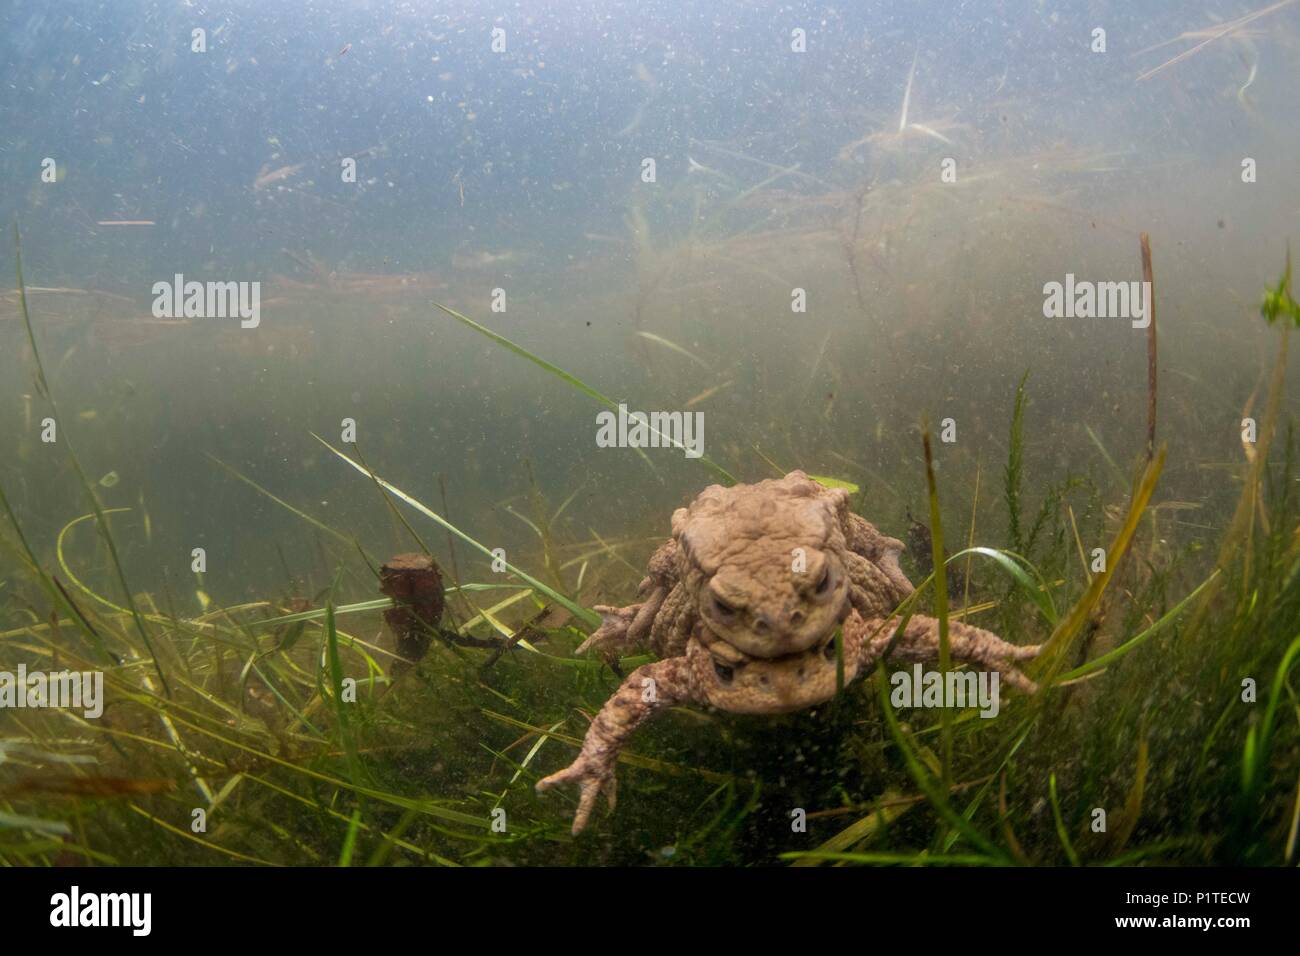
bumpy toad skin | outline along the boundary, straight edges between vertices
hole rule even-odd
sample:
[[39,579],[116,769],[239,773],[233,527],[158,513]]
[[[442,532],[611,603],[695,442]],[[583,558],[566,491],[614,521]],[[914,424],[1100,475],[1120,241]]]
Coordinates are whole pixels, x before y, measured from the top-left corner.
[[648,647],[664,658],[681,655],[699,622],[748,657],[777,657],[819,644],[853,607],[866,617],[887,613],[914,590],[897,563],[904,546],[849,510],[849,494],[842,489],[827,489],[797,470],[782,479],[729,487],[709,486],[687,507],[672,514],[672,539],[653,554],[640,590],[644,602],[624,608],[596,607],[606,620],[578,650],[597,649],[612,659],[638,647]]
[[[887,649],[899,622],[890,614],[914,589],[897,563],[904,546],[850,511],[847,491],[826,488],[797,470],[780,479],[730,487],[711,486],[672,517],[673,538],[654,553],[639,591],[644,601],[624,608],[597,606],[605,621],[578,650],[596,649],[611,659],[638,647],[650,647],[662,660],[633,670],[590,725],[578,757],[569,767],[538,782],[539,791],[570,781],[580,786],[580,800],[572,828],[577,835],[585,826],[601,791],[614,806],[614,767],[621,747],[638,726],[665,707],[692,703],[733,713],[774,714],[791,712],[824,703],[837,693],[835,631],[842,625],[845,684],[867,672]],[[1039,647],[1016,647],[977,627],[950,621],[951,659],[998,671],[1006,682],[1028,692],[1036,688],[1011,662],[1033,658]],[[911,662],[933,661],[938,655],[938,620],[915,614],[890,651],[890,659]]]

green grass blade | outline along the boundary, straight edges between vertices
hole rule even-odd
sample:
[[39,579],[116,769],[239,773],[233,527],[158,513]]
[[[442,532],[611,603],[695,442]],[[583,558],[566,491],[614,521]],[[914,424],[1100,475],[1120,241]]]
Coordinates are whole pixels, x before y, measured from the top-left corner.
[[950,805],[942,788],[936,785],[928,772],[917,757],[899,725],[889,698],[888,683],[882,661],[872,676],[876,683],[879,706],[884,716],[887,727],[911,775],[936,813],[968,839],[975,847],[1002,862],[1009,862],[1001,851]]
[[[1051,598],[1046,581],[1034,565],[1025,558],[1013,552],[981,546],[976,546],[961,551],[949,557],[945,563],[950,563],[966,555],[979,555],[993,560],[1019,584],[1029,599],[1038,609],[1050,625],[1054,627],[1059,623],[1059,615]],[[1035,582],[1018,562],[1031,569],[1038,580]]]
[[1096,606],[1125,554],[1158,481],[1165,460],[1167,449],[1163,446],[1152,461],[1148,463],[1132,495],[1129,510],[1124,523],[1106,553],[1106,565],[1104,571],[1094,576],[1090,585],[1064,618],[1058,624],[1044,645],[1038,661],[1038,672],[1042,677],[1041,683],[1051,683],[1062,666],[1069,648]]
[[593,627],[599,625],[601,618],[594,612],[579,605],[571,599],[507,561],[500,559],[488,548],[444,519],[419,501],[374,473],[331,445],[313,432],[314,437],[337,456],[362,474],[372,477],[380,486],[480,552],[490,561],[499,561],[510,571],[538,591],[560,604],[580,619]]
[[1071,864],[1076,867],[1080,865],[1080,859],[1070,840],[1061,812],[1057,793],[1056,776],[1053,772],[1049,779],[1049,792],[1056,832],[1064,850]]
[[1021,521],[1020,492],[1023,467],[1022,451],[1023,441],[1023,420],[1025,401],[1025,387],[1030,371],[1026,370],[1017,387],[1010,430],[1008,459],[1004,474],[1004,496],[1008,510],[1009,539],[1014,549],[1020,552],[1025,550],[1022,538]]
[[358,834],[361,815],[361,811],[358,807],[351,816],[342,846],[337,866],[343,868],[350,867],[355,848]]
[[[938,621],[939,643],[938,663],[941,679],[945,680],[951,665],[945,554],[941,515],[932,455],[931,438],[927,425],[923,433],[923,445],[927,484],[934,583],[935,614]],[[952,710],[946,707],[941,712],[942,785],[946,792],[951,786],[951,769],[953,749]]]
[[[70,461],[79,479],[97,520],[97,527],[107,547],[116,576],[137,632],[150,658],[166,696],[170,696],[171,689],[129,585],[113,538],[104,513],[93,487],[80,463],[65,429],[63,441]],[[14,230],[16,269],[21,311],[37,371],[37,382],[39,390],[50,406],[56,420],[60,417],[36,343],[33,326],[27,304],[21,259],[21,242],[16,220]]]
[[[565,370],[538,356],[509,339],[456,311],[439,303],[434,303],[439,309],[520,357],[529,361],[560,379],[570,386],[614,411],[618,411],[618,403]],[[724,468],[707,456],[701,455],[699,460],[730,484],[735,484],[738,480]],[[673,446],[683,450],[682,445],[651,426],[647,427]]]
[[779,855],[782,860],[796,860],[834,861],[878,865],[933,866],[1005,866],[1005,861],[995,856],[971,854],[953,854],[945,855],[921,853],[864,853],[809,851],[796,851]]
[[370,783],[364,772],[353,735],[348,705],[343,698],[343,686],[344,676],[339,651],[338,634],[333,610],[334,598],[342,572],[341,568],[336,574],[327,599],[325,623],[326,641],[331,695],[339,727],[340,736],[354,784]]
[[1075,679],[1105,668],[1129,653],[1142,643],[1161,631],[1182,613],[1221,572],[1217,568],[1211,575],[1157,621],[1134,637],[1110,651],[1080,666],[1060,675],[1058,680],[1062,681]]

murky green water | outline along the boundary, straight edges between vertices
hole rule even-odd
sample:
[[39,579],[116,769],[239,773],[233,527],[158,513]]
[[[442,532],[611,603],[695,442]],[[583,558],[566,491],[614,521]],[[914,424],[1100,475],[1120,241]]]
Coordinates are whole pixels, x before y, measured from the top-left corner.
[[[929,428],[950,551],[969,543],[1013,550],[1006,475],[1017,386],[1025,375],[1022,495],[1032,554],[1063,609],[1086,588],[1078,552],[1107,545],[1119,529],[1148,439],[1148,333],[1131,317],[1045,318],[1048,282],[1141,282],[1140,233],[1151,237],[1159,354],[1157,441],[1169,447],[1163,474],[1092,656],[1140,632],[1213,572],[1244,487],[1269,495],[1246,547],[1274,549],[1251,560],[1273,612],[1296,603],[1283,522],[1294,518],[1286,451],[1295,397],[1278,393],[1272,459],[1252,478],[1242,419],[1267,422],[1269,377],[1281,340],[1258,315],[1265,287],[1277,284],[1300,214],[1294,91],[1300,84],[1300,7],[1233,24],[1252,10],[1221,5],[1213,21],[1178,4],[961,16],[873,7],[850,11],[663,4],[590,16],[579,9],[500,17],[474,4],[431,14],[369,6],[310,20],[236,3],[199,10],[169,3],[135,3],[65,15],[25,3],[4,14],[0,213],[20,223],[29,313],[56,410],[41,393],[16,292],[0,298],[0,485],[40,566],[116,604],[125,599],[116,563],[95,532],[75,457],[109,518],[126,590],[173,622],[148,625],[207,705],[238,699],[241,663],[275,648],[233,622],[220,652],[198,651],[174,622],[252,601],[272,615],[292,596],[344,604],[377,596],[369,561],[424,548],[463,581],[518,583],[415,511],[396,505],[313,436],[337,447],[583,606],[628,603],[671,514],[718,475],[678,450],[597,447],[598,400],[436,308],[442,302],[632,410],[703,413],[705,455],[744,482],[799,468],[855,484],[855,507],[891,535],[928,518],[921,432]],[[524,800],[529,825],[499,856],[540,862],[531,837],[566,826],[571,802],[530,795],[535,774],[481,758],[540,724],[583,735],[574,707],[599,707],[618,679],[518,652],[484,678],[475,653],[437,648],[393,704],[370,698],[362,724],[383,746],[455,763],[453,779],[420,776],[416,791],[473,816]],[[782,754],[816,731],[711,716],[647,735],[645,752],[767,784],[767,803],[748,817],[734,779],[724,805],[698,779],[683,800],[745,823],[693,862],[770,862],[783,850],[810,849],[857,817],[831,815],[812,841],[775,836],[785,791],[768,760],[733,759],[769,734]],[[856,720],[834,713],[835,758],[822,753],[805,802],[828,810],[915,788],[887,750],[878,715]],[[52,602],[7,524],[0,559],[0,655],[16,658],[62,638],[45,630]],[[676,836],[645,815],[675,778],[640,769],[624,809],[591,842],[607,860],[648,861]],[[260,283],[255,329],[223,316],[158,317],[155,284],[188,281]],[[978,568],[971,602],[996,602],[978,623],[1031,643],[1051,632],[994,568]],[[1171,666],[1164,691],[1214,713],[1245,671],[1267,684],[1284,648],[1276,645],[1213,679]],[[1128,684],[1092,702],[1134,722],[1070,730],[1122,750],[1159,731],[1159,707]],[[1018,799],[1028,808],[1079,738],[1043,739]],[[1285,836],[1257,853],[1236,837],[1173,862],[1279,862]],[[329,763],[313,746],[338,730],[314,724],[303,740],[264,714],[293,761]],[[150,768],[103,753],[117,776],[175,776],[184,800],[208,801],[177,768]],[[481,638],[518,625],[538,609],[524,601],[471,628]],[[1285,631],[1236,605],[1216,610],[1238,633]],[[971,777],[988,773],[1000,741],[959,746]],[[1168,806],[1137,832],[1150,844],[1185,831]],[[143,653],[125,619],[73,585],[77,600],[112,618],[130,655]],[[319,708],[305,654],[289,711]],[[357,638],[391,648],[377,614],[347,619]],[[1194,759],[1202,737],[1165,741],[1166,766]],[[1205,805],[1221,806],[1230,781],[1202,779]],[[423,726],[419,709],[448,695],[460,703]],[[546,652],[567,658],[579,635],[556,631]],[[1109,771],[1074,765],[1080,792]],[[371,769],[397,792],[401,763]],[[1288,813],[1280,781],[1264,814]],[[554,743],[539,759],[548,773],[563,763]],[[897,849],[928,844],[920,824]],[[9,809],[59,816],[40,801]],[[515,727],[484,714],[494,699]],[[429,837],[454,859],[466,846]],[[88,730],[78,752],[101,753]]]

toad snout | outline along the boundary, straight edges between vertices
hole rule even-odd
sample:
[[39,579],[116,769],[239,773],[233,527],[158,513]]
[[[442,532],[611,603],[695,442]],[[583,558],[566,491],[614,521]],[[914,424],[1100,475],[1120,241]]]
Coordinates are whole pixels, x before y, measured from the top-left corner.
[[759,610],[751,615],[751,626],[756,633],[763,636],[790,637],[807,621],[807,613],[800,605],[779,610]]

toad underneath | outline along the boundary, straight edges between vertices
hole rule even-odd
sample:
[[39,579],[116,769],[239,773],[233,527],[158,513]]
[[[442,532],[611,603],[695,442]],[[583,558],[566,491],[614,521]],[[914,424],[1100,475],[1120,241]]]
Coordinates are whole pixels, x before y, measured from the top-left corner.
[[[661,659],[635,669],[603,706],[587,731],[581,751],[570,766],[539,781],[539,791],[567,782],[580,785],[580,798],[572,828],[575,835],[585,827],[601,791],[613,806],[617,755],[634,730],[661,709],[691,704],[739,714],[782,714],[825,703],[838,692],[835,632],[842,629],[843,684],[867,673],[889,647],[900,619],[893,613],[914,588],[897,563],[904,546],[849,510],[849,493],[819,484],[799,470],[782,478],[731,487],[711,486],[672,516],[672,537],[654,553],[639,589],[642,602],[621,608],[597,606],[604,622],[577,650],[596,650],[609,660],[645,646]],[[998,672],[1006,683],[1028,692],[1037,689],[1012,663],[1035,657],[1039,647],[1011,645],[986,630],[951,620],[949,639],[951,660]],[[889,651],[889,659],[908,663],[938,660],[939,620],[915,614]]]

